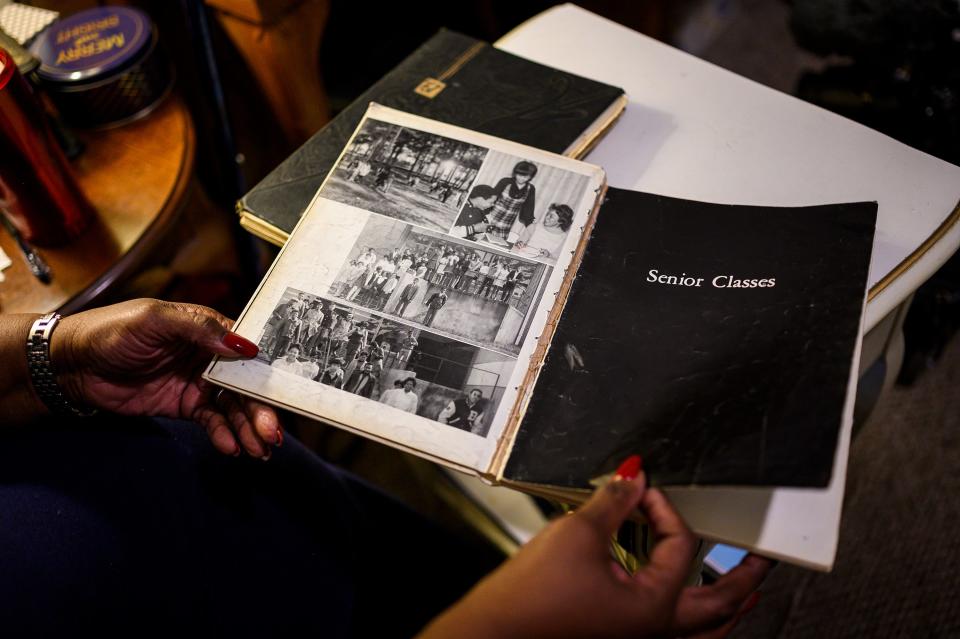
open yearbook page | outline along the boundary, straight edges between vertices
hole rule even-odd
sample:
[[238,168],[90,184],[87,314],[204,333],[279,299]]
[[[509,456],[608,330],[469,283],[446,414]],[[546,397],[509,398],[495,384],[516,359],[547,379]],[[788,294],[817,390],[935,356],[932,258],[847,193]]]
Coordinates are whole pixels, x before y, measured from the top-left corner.
[[777,207],[711,204],[606,187],[603,170],[588,164],[372,104],[233,330],[260,344],[256,361],[213,361],[206,377],[218,384],[525,492],[576,503],[630,454],[641,453],[650,484],[670,488],[671,496],[697,534],[821,569],[831,566],[837,543],[867,280],[877,208],[873,202]]
[[215,362],[207,373],[214,382],[463,469],[486,474],[505,425],[518,400],[518,391],[534,358],[536,349],[604,184],[604,174],[598,167],[382,107],[373,104],[235,326],[236,331],[259,343],[262,352],[254,362]]

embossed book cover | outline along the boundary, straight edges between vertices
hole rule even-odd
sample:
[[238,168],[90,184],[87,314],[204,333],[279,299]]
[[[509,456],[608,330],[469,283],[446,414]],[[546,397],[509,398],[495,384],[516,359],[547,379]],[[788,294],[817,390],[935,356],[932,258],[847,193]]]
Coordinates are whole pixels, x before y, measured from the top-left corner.
[[581,157],[625,108],[624,90],[548,67],[500,50],[484,42],[449,30],[441,30],[333,119],[242,198],[238,205],[242,224],[252,232],[276,244],[282,244],[307,207],[371,102],[380,104],[571,157]]
[[641,453],[652,484],[664,486],[697,533],[817,568],[829,567],[836,546],[876,203],[857,203],[788,208],[709,204],[608,188],[601,167],[372,104],[234,328],[261,346],[256,361],[215,360],[206,377],[219,384],[469,473],[534,494],[577,503],[628,454]]

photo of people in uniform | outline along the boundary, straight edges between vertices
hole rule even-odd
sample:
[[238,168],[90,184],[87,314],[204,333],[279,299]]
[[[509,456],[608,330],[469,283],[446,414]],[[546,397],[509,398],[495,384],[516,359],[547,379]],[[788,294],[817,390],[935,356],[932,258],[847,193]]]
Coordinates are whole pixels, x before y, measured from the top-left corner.
[[541,263],[496,251],[482,245],[423,230],[392,219],[371,215],[328,291],[329,295],[362,307],[397,317],[406,322],[482,346],[516,355],[529,326],[529,311],[541,294],[551,268]]
[[487,152],[486,148],[380,121],[367,119],[332,172],[321,193],[323,197],[439,231],[447,231],[456,219]]
[[588,181],[587,177],[554,167],[497,152],[490,151],[467,196],[450,234],[469,240],[489,244],[523,257],[555,264],[562,251],[575,217],[574,207],[579,205]]
[[288,288],[284,293],[261,331],[257,359],[282,375],[293,375],[379,403],[385,407],[410,413],[480,436],[486,436],[516,360],[503,354],[459,341],[390,319],[372,311],[354,307],[346,303]]

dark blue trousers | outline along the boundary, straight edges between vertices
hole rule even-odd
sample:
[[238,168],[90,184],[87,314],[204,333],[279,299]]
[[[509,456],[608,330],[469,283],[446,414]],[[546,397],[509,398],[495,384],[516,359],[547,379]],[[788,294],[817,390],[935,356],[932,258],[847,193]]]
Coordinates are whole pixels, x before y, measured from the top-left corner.
[[7,637],[34,636],[182,636],[279,637],[410,636],[498,562],[496,554],[456,539],[363,482],[330,466],[289,437],[269,462],[217,454],[199,427],[182,422],[101,416],[88,420],[71,420],[19,429],[0,428],[0,634]]

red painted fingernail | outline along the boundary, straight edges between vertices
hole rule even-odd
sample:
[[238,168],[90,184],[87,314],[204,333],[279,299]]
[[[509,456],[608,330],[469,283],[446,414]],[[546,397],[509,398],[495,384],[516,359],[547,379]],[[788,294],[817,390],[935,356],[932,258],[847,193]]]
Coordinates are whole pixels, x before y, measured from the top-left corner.
[[235,444],[234,450],[232,454],[233,457],[237,457],[241,454],[241,450],[239,445]]
[[276,446],[280,447],[283,443],[283,433],[282,428],[278,427],[276,433]]
[[750,596],[741,608],[740,614],[744,615],[754,608],[759,601],[760,597],[760,592],[755,590]]
[[613,480],[622,480],[631,481],[636,478],[642,469],[642,459],[640,455],[632,455],[624,460],[618,468],[614,476]]
[[256,344],[233,332],[227,331],[222,338],[222,342],[228,347],[244,357],[251,358],[255,357],[259,350]]

